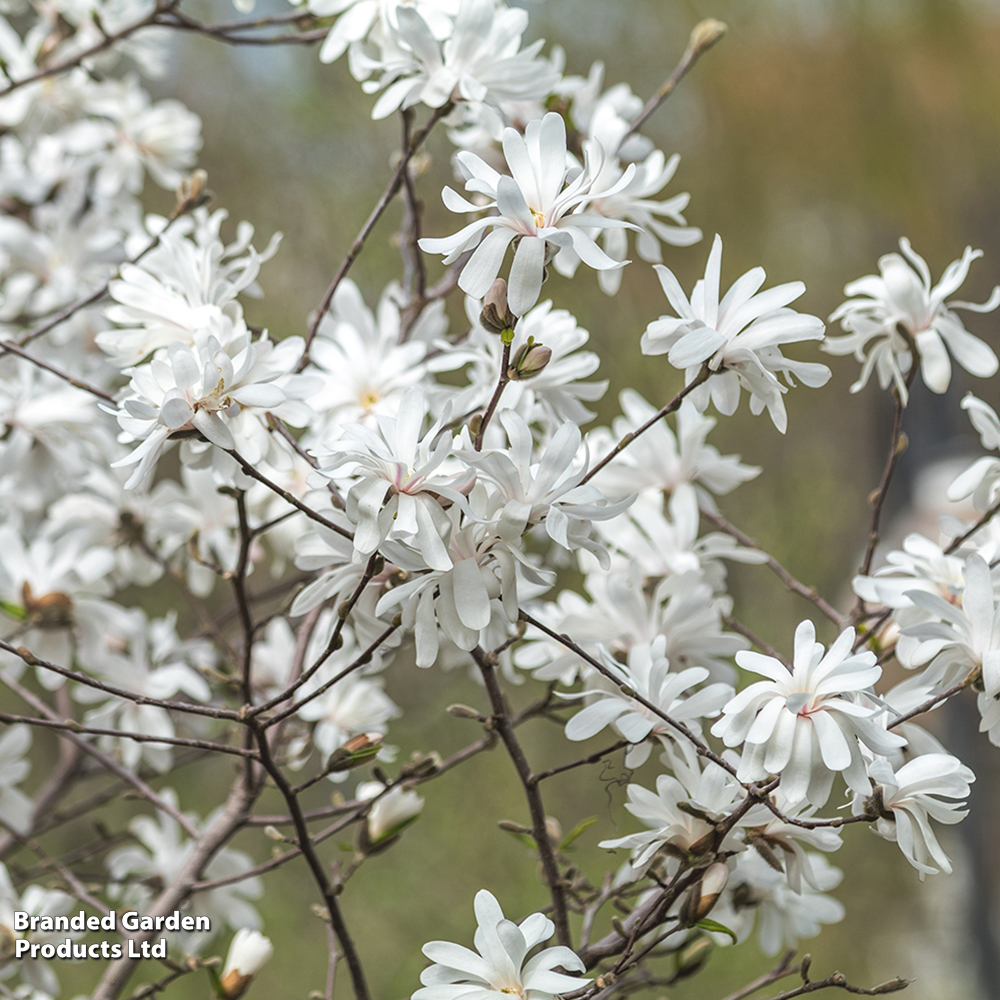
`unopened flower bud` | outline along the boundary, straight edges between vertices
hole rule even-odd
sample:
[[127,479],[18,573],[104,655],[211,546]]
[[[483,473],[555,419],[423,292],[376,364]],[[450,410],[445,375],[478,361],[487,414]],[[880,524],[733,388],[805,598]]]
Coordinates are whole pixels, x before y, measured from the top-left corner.
[[207,189],[207,172],[202,169],[197,169],[188,176],[182,179],[176,193],[177,199],[175,213],[179,214],[192,211],[196,208],[205,204],[213,198],[213,193]]
[[446,710],[448,714],[454,717],[475,720],[479,720],[483,717],[478,710],[466,705],[457,703],[448,706]]
[[552,353],[551,349],[535,341],[530,336],[528,340],[517,352],[508,370],[508,375],[511,380],[525,380],[536,376],[547,366],[551,359]]
[[273,955],[273,947],[271,941],[255,930],[241,928],[233,938],[221,980],[222,989],[227,1000],[236,1000],[246,992],[253,978]]
[[333,751],[327,762],[327,772],[337,772],[349,770],[364,764],[378,753],[383,739],[382,735],[377,733],[358,734]]
[[373,853],[386,846],[417,818],[423,807],[425,800],[414,791],[398,786],[385,793],[385,783],[379,782],[365,782],[358,786],[355,796],[362,801],[376,799],[369,812],[365,824],[361,829],[361,850],[365,853]]
[[698,23],[692,31],[689,43],[690,50],[699,55],[710,48],[720,40],[728,30],[727,25],[719,20],[709,18]]
[[[518,320],[510,311],[507,299],[507,282],[501,278],[497,278],[485,296],[483,302],[483,307],[480,317],[480,323],[487,331],[503,337],[514,329]],[[510,341],[505,338],[505,343]]]
[[696,924],[711,912],[728,881],[729,873],[727,865],[723,862],[716,862],[707,868],[700,881],[691,888],[682,906],[681,916],[682,926],[692,926]]

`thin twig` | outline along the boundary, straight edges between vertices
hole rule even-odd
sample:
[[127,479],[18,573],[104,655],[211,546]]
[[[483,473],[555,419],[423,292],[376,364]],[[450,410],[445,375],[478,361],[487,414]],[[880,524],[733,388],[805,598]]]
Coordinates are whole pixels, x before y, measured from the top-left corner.
[[[843,626],[845,617],[820,596],[815,587],[805,585],[801,582],[773,557],[768,555],[765,565],[780,579],[787,589],[811,602],[822,614],[839,627]],[[721,515],[702,509],[701,516],[715,527],[734,538],[744,547],[761,551],[765,551],[760,544]]]
[[363,249],[369,235],[399,190],[411,159],[420,148],[432,130],[452,109],[453,103],[449,101],[433,111],[425,125],[413,133],[408,148],[403,152],[388,184],[354,241],[334,276],[323,297],[308,330],[303,355],[297,370],[301,371],[308,364],[311,345],[327,312],[338,287]]
[[695,389],[706,381],[713,373],[706,362],[702,367],[697,376],[651,418],[635,430],[628,433],[604,456],[588,471],[581,481],[581,485],[585,484],[627,447],[637,438],[663,418],[676,411],[685,398]]

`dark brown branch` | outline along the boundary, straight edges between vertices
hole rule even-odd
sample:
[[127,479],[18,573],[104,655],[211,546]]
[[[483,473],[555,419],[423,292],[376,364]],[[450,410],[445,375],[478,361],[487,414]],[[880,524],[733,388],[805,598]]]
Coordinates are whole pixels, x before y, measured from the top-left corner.
[[263,766],[274,781],[285,800],[295,827],[299,848],[304,856],[322,896],[328,912],[330,922],[349,970],[356,1000],[369,1000],[370,996],[360,958],[338,904],[336,896],[323,864],[318,857],[297,797],[284,774],[274,761],[265,731],[255,725],[254,729]]
[[524,788],[531,816],[533,833],[552,901],[553,920],[559,945],[572,947],[564,889],[557,859],[547,830],[545,810],[538,785],[539,779],[532,771],[518,739],[497,677],[493,659],[477,646],[472,652],[484,681],[491,704],[495,726],[509,754]]

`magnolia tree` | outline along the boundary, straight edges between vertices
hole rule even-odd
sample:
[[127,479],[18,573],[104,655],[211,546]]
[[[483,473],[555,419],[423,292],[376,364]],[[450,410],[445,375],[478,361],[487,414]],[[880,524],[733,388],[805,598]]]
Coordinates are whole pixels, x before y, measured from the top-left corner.
[[[847,289],[828,337],[822,319],[795,311],[803,283],[768,286],[760,266],[723,285],[721,237],[691,251],[703,234],[684,220],[688,195],[667,193],[678,163],[642,135],[643,124],[726,28],[713,20],[696,25],[681,63],[645,105],[626,85],[564,75],[561,52],[521,43],[530,15],[499,0],[310,0],[280,15],[207,24],[188,15],[182,0],[10,3],[0,24],[0,413],[0,679],[7,690],[0,762],[0,993],[29,1000],[59,996],[60,959],[91,958],[93,1000],[149,996],[193,975],[225,1000],[241,997],[271,954],[263,887],[271,873],[302,867],[314,882],[316,954],[329,956],[323,996],[370,997],[364,952],[351,933],[351,875],[396,847],[422,811],[421,786],[498,746],[522,785],[526,824],[512,826],[536,851],[548,902],[539,914],[512,913],[501,878],[454,906],[469,918],[461,943],[431,940],[413,1000],[606,999],[696,975],[709,951],[758,935],[763,951],[785,956],[737,997],[786,978],[784,998],[828,988],[878,995],[907,985],[853,986],[839,971],[817,979],[793,949],[845,911],[829,893],[842,875],[826,858],[862,826],[895,843],[920,877],[952,870],[938,830],[961,820],[973,773],[920,724],[950,697],[977,697],[982,730],[1000,745],[1000,531],[1000,418],[971,394],[962,403],[987,452],[952,484],[950,499],[971,498],[979,517],[945,519],[934,538],[913,534],[878,566],[874,556],[914,379],[944,393],[954,362],[982,379],[998,372],[994,351],[964,328],[960,311],[996,309],[955,299],[978,252],[968,249],[937,281],[907,241]],[[162,66],[166,46],[182,31],[233,43],[316,42],[323,63],[346,57],[377,118],[399,116],[404,142],[384,192],[298,335],[277,341],[246,323],[242,304],[279,242],[259,248],[246,221],[228,238],[196,164],[201,123],[176,100],[151,101],[141,81]],[[860,361],[859,390],[874,372],[896,409],[851,607],[837,607],[803,584],[721,514],[716,500],[761,472],[707,443],[718,418],[751,415],[786,430],[785,393],[828,381],[816,348]],[[599,362],[575,316],[541,298],[550,269],[615,295],[630,254],[656,268],[666,301],[632,346],[684,380],[675,398],[650,402],[627,390],[611,427],[590,427]],[[618,753],[650,778],[626,789],[630,828],[600,846],[617,852],[607,872],[575,864],[544,800],[550,780]],[[383,686],[391,672],[469,667],[482,685],[479,707],[448,706],[477,736],[448,758],[388,746],[399,707]],[[840,634],[824,649],[809,618],[772,647],[742,624],[726,585],[730,559],[774,573]],[[402,201],[401,272],[369,303],[348,275],[388,205]],[[415,158],[432,130],[448,134],[451,177],[419,182],[456,216],[453,232],[423,233]],[[191,811],[192,772],[224,755],[237,775],[219,807],[203,818]],[[538,718],[563,726],[565,754],[531,761],[520,736]],[[44,846],[83,817],[104,823],[101,838],[56,855]],[[661,257],[702,256],[705,276],[686,289]],[[178,192],[169,217],[144,214],[141,193],[155,184]],[[513,713],[505,689],[528,678],[538,697]],[[132,993],[138,963],[158,961],[158,979]],[[888,691],[880,676],[893,657],[910,675]],[[356,842],[350,864],[334,861],[336,837]],[[260,835],[254,856],[231,843],[253,827]],[[579,571],[582,588],[558,591],[559,572]],[[267,787],[284,803],[276,815],[260,808]],[[184,613],[150,614],[168,593]],[[581,757],[574,743],[601,736],[600,748]]]

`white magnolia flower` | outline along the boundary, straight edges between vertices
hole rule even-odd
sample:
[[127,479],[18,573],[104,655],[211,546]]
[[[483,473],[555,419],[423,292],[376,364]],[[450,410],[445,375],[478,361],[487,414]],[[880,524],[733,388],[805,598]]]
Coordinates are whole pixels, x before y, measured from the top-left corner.
[[[211,699],[210,687],[189,661],[201,661],[202,665],[212,665],[211,647],[196,643],[182,643],[176,632],[174,616],[149,623],[141,608],[123,613],[121,627],[106,636],[105,649],[89,652],[85,657],[87,671],[108,683],[157,700],[171,699],[181,692],[197,702],[208,703]],[[84,685],[77,685],[73,693],[76,700],[86,704],[102,703],[85,714],[84,721],[89,726],[151,736],[175,737],[175,730],[171,714],[163,708],[115,697],[108,699],[106,692]],[[172,761],[172,750],[169,745],[134,741],[124,737],[99,737],[98,741],[106,750],[112,750],[127,768],[134,770],[144,761],[162,774],[168,770]]]
[[[971,496],[975,507],[985,513],[995,502],[1000,475],[1000,458],[993,456],[985,456],[977,460],[954,481],[946,493],[949,501],[959,501]],[[961,405],[968,413],[971,423],[980,435],[982,446],[991,451],[1000,451],[1000,419],[994,409],[970,393],[963,398]]]
[[[384,37],[384,32],[398,30],[398,13],[402,7],[414,7],[437,40],[447,39],[452,31],[461,0],[308,0],[308,10],[320,17],[339,16],[324,41],[319,54],[320,62],[327,63],[335,61],[354,43],[360,42],[372,35]],[[352,64],[352,72],[357,67]]]
[[894,771],[888,760],[875,760],[868,769],[872,784],[871,795],[855,795],[853,813],[875,819],[874,830],[880,836],[897,843],[910,864],[922,874],[951,873],[951,864],[938,841],[930,820],[950,825],[957,824],[969,813],[960,807],[966,803],[943,801],[967,798],[974,773],[956,758],[945,753],[928,753],[910,760]]
[[1000,605],[997,601],[990,566],[978,553],[966,559],[960,607],[935,594],[917,590],[906,595],[930,616],[939,619],[910,626],[903,630],[903,635],[918,640],[919,644],[910,654],[908,665],[927,665],[923,681],[939,690],[963,680],[974,670],[980,669],[982,689],[978,701],[982,717],[980,731],[988,732],[991,742],[1000,746]]
[[789,888],[796,893],[801,893],[804,884],[819,892],[823,886],[811,861],[818,856],[804,850],[804,845],[826,852],[837,851],[841,845],[841,831],[837,828],[796,825],[795,820],[809,821],[814,817],[817,808],[803,801],[796,803],[790,802],[779,786],[773,798],[780,812],[792,822],[780,819],[764,805],[756,805],[741,822],[744,829],[744,841],[756,851],[772,868],[784,870]]
[[[46,916],[51,917],[67,915],[77,901],[65,892],[48,889],[36,884],[27,886],[20,895],[14,888],[6,867],[0,862],[0,934],[7,930],[14,939],[25,939],[34,944],[61,945],[68,937],[75,938],[79,936],[78,932],[29,930],[25,932],[14,932],[14,915],[16,911],[26,912],[29,916]],[[60,992],[59,982],[50,963],[38,957],[32,958],[30,952],[18,960],[11,960],[0,963],[0,982],[18,974],[25,985],[39,991],[43,997],[53,997]]]
[[[703,770],[689,744],[677,744],[675,753],[667,752],[665,758],[675,774],[662,774],[656,779],[656,793],[635,784],[628,785],[626,808],[650,829],[639,833],[601,842],[599,846],[606,849],[629,848],[632,852],[627,878],[633,879],[645,873],[660,854],[665,857],[669,875],[678,869],[678,861],[694,848],[714,843],[717,822],[723,819],[741,797],[743,790],[728,771],[712,762],[707,762]],[[735,851],[741,850],[736,829],[731,829],[716,849]]]
[[109,294],[116,303],[106,308],[106,317],[119,327],[97,334],[97,344],[119,368],[137,364],[155,350],[179,341],[190,346],[207,327],[222,342],[245,334],[246,329],[237,295],[258,293],[255,283],[261,265],[275,255],[281,235],[277,233],[261,253],[250,244],[255,230],[247,221],[238,224],[236,241],[226,245],[219,234],[227,213],[221,209],[209,215],[204,208],[167,226],[166,219],[149,218],[150,229],[159,234],[159,244],[136,264],[123,264],[119,277],[109,283]]
[[[801,892],[793,891],[782,871],[777,871],[754,851],[739,855],[722,899],[711,916],[735,931],[741,941],[749,937],[756,922],[761,950],[768,955],[776,954],[781,948],[797,948],[800,939],[815,937],[823,925],[841,921],[845,915],[845,908],[838,900],[826,894],[840,883],[844,874],[821,855],[809,855],[809,862],[818,890],[808,883],[802,885]],[[720,934],[717,939],[723,944],[725,940]]]
[[[596,481],[607,493],[622,493],[652,491],[671,493],[684,482],[697,486],[700,504],[714,510],[712,495],[726,495],[738,486],[758,476],[761,468],[742,464],[738,456],[724,456],[713,446],[706,443],[707,434],[716,426],[716,420],[701,414],[689,400],[685,400],[677,412],[677,430],[676,437],[665,419],[658,420],[635,440],[598,474]],[[603,430],[589,434],[587,440],[592,454],[607,454],[617,442],[653,418],[658,411],[634,390],[624,390],[618,398],[624,415],[616,418],[610,432]]]
[[88,97],[87,108],[89,112],[106,120],[110,149],[101,156],[95,187],[101,197],[114,198],[123,190],[138,194],[142,190],[144,169],[161,186],[169,190],[176,189],[185,174],[194,166],[197,152],[202,146],[200,119],[177,100],[165,100],[153,103],[133,75],[122,80],[107,80],[97,86]]
[[712,532],[699,536],[700,512],[697,492],[690,484],[680,483],[667,501],[667,517],[661,497],[650,491],[644,491],[624,515],[596,526],[615,553],[612,566],[617,558],[621,564],[638,566],[646,577],[697,575],[719,592],[724,592],[725,571],[721,559],[754,564],[766,562],[768,555],[760,550],[742,547],[729,535],[722,532]]
[[[637,225],[636,250],[642,259],[654,263],[662,262],[661,241],[673,246],[690,246],[702,238],[702,230],[687,225],[683,215],[691,196],[685,193],[660,201],[653,200],[673,178],[681,158],[677,153],[668,159],[660,150],[652,150],[637,162],[632,180],[614,194],[594,198],[587,208],[591,213],[612,219],[626,220]],[[627,117],[622,114],[621,100],[614,88],[598,101],[589,118],[584,148],[592,146],[592,159],[603,164],[594,184],[598,190],[614,188],[626,168],[622,160],[631,145],[630,120],[639,112],[635,110]],[[610,227],[601,234],[602,247],[614,260],[624,260],[627,254],[627,229]],[[609,269],[598,272],[598,279],[601,289],[609,294],[617,293],[621,282],[622,270]],[[555,266],[562,273],[571,275],[579,262],[570,250],[557,256]]]
[[552,936],[554,929],[552,921],[540,913],[532,914],[518,925],[506,919],[496,898],[484,888],[475,896],[475,912],[479,926],[474,937],[476,952],[451,942],[434,941],[425,945],[421,951],[435,964],[421,972],[421,981],[424,985],[412,995],[412,1000],[454,1000],[459,997],[474,997],[478,1000],[506,1000],[511,995],[529,1000],[554,1000],[555,996],[586,986],[591,980],[553,971],[559,966],[568,971],[585,972],[585,965],[572,950],[564,946],[546,948],[529,958],[532,951]]
[[[479,218],[449,238],[420,240],[420,245],[426,252],[445,254],[445,264],[455,261],[466,249],[476,248],[459,277],[459,286],[470,295],[482,298],[496,279],[509,245],[518,240],[508,280],[508,305],[515,316],[522,316],[538,301],[546,265],[563,248],[571,247],[584,263],[596,269],[617,268],[628,262],[612,260],[593,240],[588,230],[625,226],[633,228],[631,224],[585,213],[584,209],[593,198],[610,196],[631,181],[635,167],[628,167],[617,184],[606,190],[594,188],[596,165],[587,160],[582,170],[576,165],[570,174],[565,122],[559,114],[551,113],[529,123],[523,136],[511,127],[503,131],[503,151],[512,176],[502,175],[470,151],[459,152],[455,159],[466,178],[466,190],[489,198],[486,204],[474,204],[446,186],[442,195],[446,206],[454,212],[478,212],[495,207],[498,214]],[[483,238],[484,230],[494,230]]]
[[877,710],[860,705],[853,695],[869,690],[881,675],[874,652],[851,653],[855,629],[845,629],[827,651],[816,641],[814,624],[806,619],[797,627],[792,672],[774,658],[749,650],[735,654],[738,665],[768,678],[747,686],[728,703],[712,731],[731,747],[745,744],[737,775],[744,781],[759,781],[773,774],[781,774],[781,788],[791,803],[804,799],[821,807],[829,797],[834,774],[842,771],[849,787],[864,794],[869,788],[860,742],[879,755],[905,744],[905,739],[881,727],[875,719]]
[[[298,711],[300,718],[315,723],[312,735],[316,747],[327,757],[352,738],[364,734],[383,736],[387,733],[389,720],[400,715],[400,710],[383,689],[381,679],[361,675],[356,671],[339,680],[320,694],[301,705]],[[358,655],[353,636],[346,629],[344,646],[325,661],[321,669],[305,687],[303,694],[309,695],[323,687]],[[347,779],[349,771],[337,770],[329,774],[330,780],[337,783]]]
[[302,339],[294,336],[274,345],[265,335],[253,342],[248,333],[224,346],[212,335],[196,350],[178,341],[167,347],[167,359],[156,357],[151,363],[132,370],[131,393],[123,400],[116,415],[126,441],[140,442],[128,456],[113,463],[112,467],[137,466],[124,487],[132,490],[151,474],[169,436],[179,430],[197,429],[210,444],[225,450],[237,449],[252,463],[255,459],[256,446],[243,447],[255,428],[243,428],[236,422],[244,409],[252,407],[254,422],[259,424],[265,410],[275,410],[289,399],[311,394],[315,387],[306,376],[290,376],[280,388],[275,381],[289,375],[303,349]]
[[347,426],[339,440],[329,443],[330,461],[319,469],[325,478],[357,477],[347,496],[347,515],[355,525],[354,548],[356,562],[376,551],[389,538],[411,542],[420,550],[428,566],[443,570],[451,567],[445,540],[450,526],[441,499],[460,502],[476,477],[465,465],[452,462],[451,472],[438,472],[454,452],[452,433],[443,427],[447,413],[425,433],[421,433],[428,406],[420,388],[412,387],[404,394],[395,417],[377,416],[377,431],[358,423]]
[[825,326],[817,317],[798,313],[786,307],[806,291],[803,282],[791,282],[759,293],[766,276],[762,267],[752,269],[735,282],[724,296],[720,296],[722,240],[716,235],[703,278],[696,283],[690,302],[673,273],[661,264],[656,267],[664,292],[678,317],[663,316],[649,325],[642,338],[642,352],[651,355],[667,353],[670,364],[685,370],[686,382],[691,382],[705,363],[714,375],[690,395],[702,411],[711,400],[719,411],[730,416],[737,408],[742,387],[751,394],[751,411],[757,415],[766,407],[778,431],[784,432],[788,422],[781,395],[788,390],[776,378],[782,372],[790,385],[794,376],[813,388],[826,383],[831,373],[824,365],[794,361],[783,356],[780,346],[804,340],[822,340]]
[[386,592],[376,605],[376,614],[384,615],[400,607],[403,627],[414,632],[417,666],[428,667],[437,662],[442,636],[467,653],[480,643],[486,648],[496,648],[506,639],[508,626],[517,621],[519,574],[532,583],[542,583],[545,578],[534,569],[519,549],[503,542],[489,525],[483,487],[476,487],[470,497],[471,518],[462,523],[458,504],[446,512],[450,525],[445,552],[448,568],[423,572],[427,565],[419,551],[390,542],[386,543],[386,555],[400,568],[414,575],[412,579]]
[[[691,689],[709,679],[709,671],[701,666],[673,672],[665,655],[666,637],[660,636],[651,644],[636,645],[629,650],[626,664],[620,663],[603,648],[600,652],[604,666],[629,689],[637,693],[673,719],[700,733],[700,719],[716,717],[734,693],[731,685],[723,683],[710,684],[695,691]],[[568,740],[579,741],[591,738],[610,724],[632,746],[625,762],[627,767],[638,767],[648,758],[651,748],[648,738],[653,736],[662,742],[680,738],[678,733],[662,718],[599,675],[594,675],[594,679],[581,694],[566,697],[587,698],[589,704],[567,722],[565,733]]]
[[477,471],[480,480],[493,484],[498,492],[491,498],[494,509],[491,520],[498,536],[511,547],[520,547],[522,536],[530,527],[543,521],[548,536],[568,551],[582,547],[594,553],[605,567],[609,563],[605,547],[589,538],[593,522],[611,520],[632,504],[634,496],[612,503],[592,484],[581,484],[587,472],[587,458],[578,466],[577,458],[581,445],[581,434],[577,424],[565,423],[555,433],[539,460],[534,462],[532,434],[527,424],[514,410],[503,410],[498,418],[507,434],[509,448],[481,452],[463,451],[460,456]]
[[[381,78],[363,83],[366,93],[386,89],[372,110],[372,118],[377,120],[419,103],[438,109],[451,99],[496,107],[508,102],[544,100],[560,80],[548,61],[537,56],[544,43],[541,39],[521,50],[521,37],[528,25],[528,12],[496,4],[496,0],[461,0],[448,38],[438,40],[417,6],[397,6],[395,27],[385,32],[381,53],[372,61],[371,68],[382,70]],[[364,66],[366,61],[358,55],[352,61],[355,66]]]
[[[0,526],[0,622],[7,624],[10,615],[19,625],[12,637],[40,658],[64,667],[71,667],[75,649],[90,649],[98,644],[116,607],[101,599],[111,591],[109,576],[114,565],[114,554],[107,548],[90,547],[79,532],[56,539],[41,533],[28,541],[9,524]],[[40,683],[51,691],[61,687],[65,680],[60,674],[38,667],[35,672]],[[25,664],[17,657],[0,650],[0,663],[19,676]]]
[[[618,663],[635,645],[652,644],[661,636],[665,640],[662,652],[677,672],[694,666],[706,667],[713,680],[731,681],[736,674],[729,662],[736,651],[748,648],[748,640],[736,634],[723,632],[721,616],[731,608],[731,598],[715,596],[709,586],[694,574],[662,580],[650,591],[637,567],[632,566],[626,571],[600,571],[588,574],[584,586],[587,597],[571,590],[561,592],[556,602],[531,609],[532,615],[559,634],[573,635],[575,642],[592,655],[598,655],[600,646],[606,647]],[[565,685],[572,684],[581,670],[587,676],[591,668],[574,652],[529,626],[525,642],[513,654],[517,667],[534,671],[539,680],[558,680]]]
[[932,287],[929,268],[904,236],[899,244],[904,256],[892,252],[879,259],[880,276],[869,275],[846,285],[845,294],[855,297],[843,303],[830,317],[831,322],[839,320],[847,335],[826,339],[825,350],[838,355],[853,353],[863,364],[861,374],[851,391],[860,391],[876,368],[883,389],[893,382],[905,404],[907,395],[904,378],[913,360],[906,340],[896,328],[901,324],[915,341],[924,381],[932,391],[943,394],[952,379],[949,351],[963,368],[976,377],[987,378],[998,372],[998,359],[990,347],[965,329],[954,308],[986,313],[1000,306],[1000,286],[996,287],[986,303],[979,305],[963,301],[944,302],[964,283],[972,261],[983,255],[982,251],[966,248],[961,259],[949,265],[938,284]]
[[400,343],[401,324],[398,286],[391,285],[384,290],[375,314],[366,305],[358,288],[349,278],[338,287],[328,314],[321,321],[309,357],[315,366],[308,371],[321,379],[322,387],[315,399],[321,422],[310,427],[312,437],[318,441],[329,441],[339,436],[343,425],[360,421],[371,427],[377,414],[395,416],[404,392],[425,379],[428,369],[425,360],[429,343],[444,335],[448,325],[442,300],[424,310],[405,342]]

